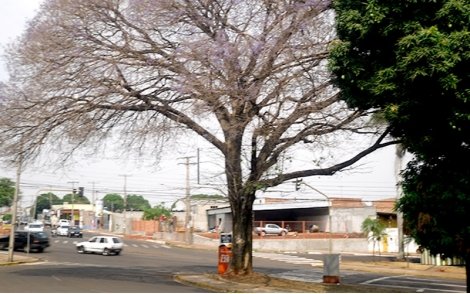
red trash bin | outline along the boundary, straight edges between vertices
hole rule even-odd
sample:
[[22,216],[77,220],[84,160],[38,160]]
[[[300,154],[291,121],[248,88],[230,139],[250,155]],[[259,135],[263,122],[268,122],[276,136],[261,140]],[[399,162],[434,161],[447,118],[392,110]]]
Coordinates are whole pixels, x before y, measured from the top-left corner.
[[219,246],[218,255],[218,274],[222,275],[227,272],[230,266],[230,262],[232,258],[232,251],[230,246],[225,245],[221,245]]

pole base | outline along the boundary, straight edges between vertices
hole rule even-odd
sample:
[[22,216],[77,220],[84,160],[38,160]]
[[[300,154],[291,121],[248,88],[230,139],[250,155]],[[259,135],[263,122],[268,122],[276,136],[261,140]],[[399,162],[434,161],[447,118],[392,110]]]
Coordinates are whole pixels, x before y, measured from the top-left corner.
[[340,282],[340,277],[338,276],[334,276],[324,275],[323,278],[323,283],[330,284],[339,284]]

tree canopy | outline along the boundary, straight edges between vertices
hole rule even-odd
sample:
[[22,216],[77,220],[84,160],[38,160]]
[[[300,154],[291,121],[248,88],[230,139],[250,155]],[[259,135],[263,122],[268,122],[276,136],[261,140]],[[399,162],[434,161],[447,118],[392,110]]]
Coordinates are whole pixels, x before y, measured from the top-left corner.
[[330,66],[336,76],[335,82],[341,88],[341,97],[352,107],[362,109],[376,109],[384,114],[391,128],[391,134],[401,139],[406,149],[414,154],[415,159],[408,164],[404,173],[403,188],[404,194],[396,206],[403,214],[407,229],[418,243],[433,253],[465,258],[467,267],[467,288],[469,283],[470,259],[470,220],[467,215],[470,210],[469,160],[470,156],[470,31],[470,2],[463,0],[431,1],[362,1],[336,0],[335,4],[338,39],[330,56]]
[[71,203],[78,204],[90,204],[90,202],[88,198],[84,196],[79,196],[76,194],[73,195],[73,202],[72,199],[72,195],[71,193],[63,196],[62,201],[63,202],[68,202],[70,205]]
[[[99,150],[109,138],[118,138],[121,150],[158,154],[161,148],[168,147],[182,135],[195,134],[201,137],[222,155],[227,193],[233,216],[233,256],[231,268],[236,275],[252,273],[252,208],[256,190],[268,188],[301,177],[335,174],[377,149],[396,143],[387,139],[387,131],[369,124],[369,111],[349,108],[339,99],[326,66],[329,46],[333,37],[332,18],[329,1],[247,1],[220,0],[206,1],[136,1],[114,0],[70,1],[47,0],[21,39],[8,50],[11,79],[1,90],[0,137],[5,156],[32,158],[46,148],[68,155],[82,145]],[[353,144],[349,144],[347,153],[336,154],[328,149],[346,138],[368,138],[356,141],[360,146],[353,151]],[[303,152],[303,164],[291,160],[299,152]]]
[[151,206],[149,202],[141,195],[129,194],[131,195],[127,195],[126,204],[126,209],[128,210],[132,210],[143,211],[146,209],[151,208]]
[[15,189],[15,183],[9,179],[7,178],[1,178],[0,181],[0,207],[5,206],[11,206],[14,197]]
[[37,209],[32,213],[35,215],[35,219],[37,214],[42,213],[43,209],[51,209],[52,205],[61,204],[63,203],[63,200],[53,193],[49,192],[50,193],[44,193],[39,195],[36,199],[35,208]]
[[470,60],[469,3],[464,0],[437,1],[433,2],[411,1],[400,3],[389,1],[384,2],[339,0],[335,1],[336,19],[338,35],[340,40],[336,42],[330,58],[330,66],[336,76],[336,83],[341,90],[341,96],[351,107],[363,109],[381,109],[390,124],[392,135],[401,138],[408,150],[422,156],[438,156],[444,153],[468,152],[470,141],[470,109],[469,90],[470,78],[468,71]]
[[154,220],[158,219],[162,216],[164,216],[168,219],[171,218],[171,211],[162,204],[158,204],[152,208],[148,208],[144,210],[143,220]]
[[103,198],[103,206],[107,208],[107,210],[112,211],[122,211],[124,207],[124,200],[122,196],[118,194],[114,193],[109,193],[111,194],[106,194]]

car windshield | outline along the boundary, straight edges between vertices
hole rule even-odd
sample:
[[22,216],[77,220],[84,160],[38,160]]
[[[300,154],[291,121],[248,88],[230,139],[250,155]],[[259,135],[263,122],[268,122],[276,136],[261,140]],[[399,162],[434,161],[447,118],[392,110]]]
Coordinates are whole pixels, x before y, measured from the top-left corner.
[[68,226],[62,226],[59,228],[67,229],[70,227]]
[[43,226],[40,224],[31,224],[30,223],[29,228],[40,228]]
[[40,238],[48,238],[48,235],[44,232],[37,232],[35,233],[34,234],[34,235]]
[[80,230],[80,228],[78,227],[70,227],[70,230]]

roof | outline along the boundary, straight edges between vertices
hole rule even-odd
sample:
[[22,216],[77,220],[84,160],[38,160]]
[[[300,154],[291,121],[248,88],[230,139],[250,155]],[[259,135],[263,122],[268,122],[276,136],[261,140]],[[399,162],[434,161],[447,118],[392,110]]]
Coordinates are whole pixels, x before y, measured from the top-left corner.
[[[300,201],[282,202],[277,203],[257,204],[253,204],[253,211],[276,210],[292,209],[311,208],[315,208],[328,207],[327,201],[323,199],[313,199],[308,201],[304,200]],[[208,215],[211,215],[223,213],[230,213],[231,211],[230,205],[226,207],[216,208],[207,210]]]
[[394,209],[396,202],[396,198],[387,198],[389,199],[385,199],[373,201],[373,206],[377,207],[376,208],[377,213],[396,213],[395,209]]

